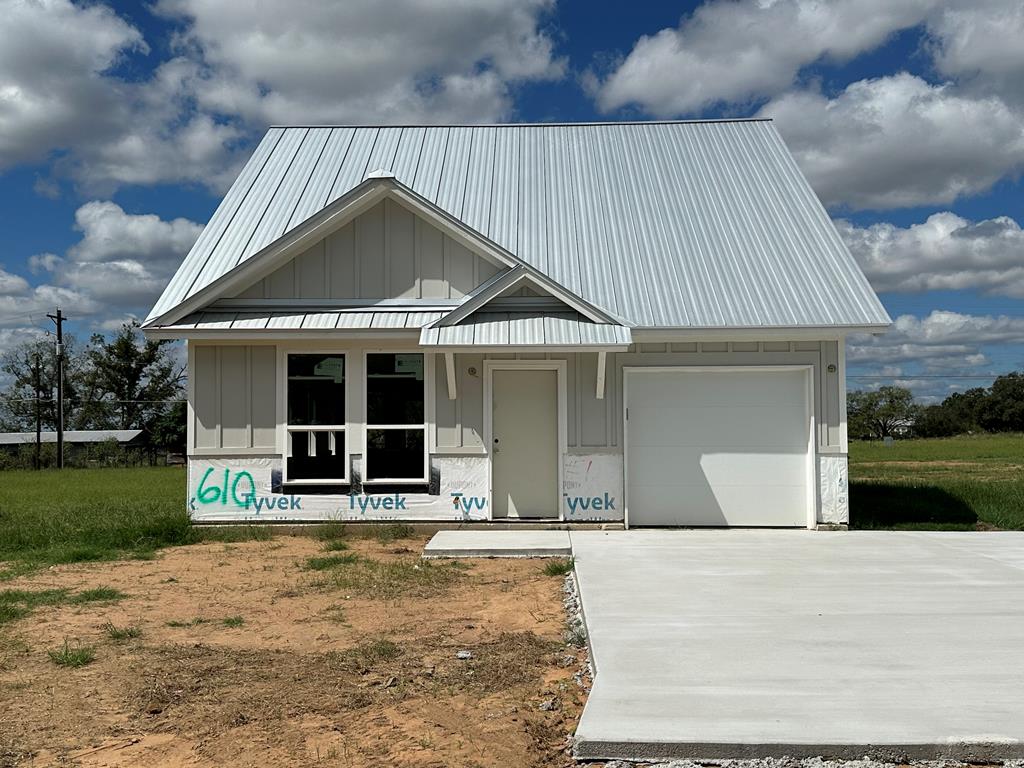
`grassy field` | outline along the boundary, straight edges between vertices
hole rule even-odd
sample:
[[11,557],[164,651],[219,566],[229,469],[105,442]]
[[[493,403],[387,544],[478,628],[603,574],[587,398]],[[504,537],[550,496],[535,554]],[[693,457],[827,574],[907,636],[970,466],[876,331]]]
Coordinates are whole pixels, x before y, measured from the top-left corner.
[[36,567],[59,563],[91,561],[127,557],[144,558],[160,547],[184,544],[210,538],[229,539],[260,537],[268,534],[252,529],[192,529],[185,508],[186,473],[182,467],[169,468],[79,469],[32,471],[5,471],[0,476],[0,561],[0,577]]
[[889,528],[971,530],[977,528],[1024,529],[1024,435],[1008,434],[896,441],[891,448],[877,442],[852,441],[850,445],[850,494],[851,526],[858,528]]
[[[228,541],[269,538],[269,530],[256,527],[192,528],[185,510],[185,472],[183,468],[136,468],[128,469],[71,469],[60,472],[5,471],[0,486],[0,578],[49,564],[113,559],[124,557],[145,558],[158,548],[213,539]],[[887,448],[880,442],[852,442],[850,448],[850,490],[851,526],[858,528],[916,528],[969,530],[980,526],[1024,530],[1024,435],[981,436],[899,441]]]

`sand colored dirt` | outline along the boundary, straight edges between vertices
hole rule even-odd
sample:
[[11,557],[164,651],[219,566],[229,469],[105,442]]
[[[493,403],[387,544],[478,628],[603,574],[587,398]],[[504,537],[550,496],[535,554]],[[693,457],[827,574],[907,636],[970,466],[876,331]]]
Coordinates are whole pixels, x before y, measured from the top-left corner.
[[[558,766],[572,763],[564,750],[587,695],[573,678],[580,668],[580,652],[565,646],[561,579],[543,575],[543,561],[475,560],[443,576],[376,587],[339,585],[334,569],[308,570],[306,558],[325,554],[320,542],[304,537],[280,537],[265,542],[207,544],[164,550],[154,560],[59,566],[0,585],[0,589],[115,588],[128,596],[110,604],[40,607],[27,617],[0,628],[0,765],[165,766]],[[367,561],[420,567],[422,539],[388,542],[351,538],[347,552]],[[95,647],[96,661],[79,668],[57,667],[46,653],[66,641]],[[105,624],[140,627],[140,637],[115,642],[103,628]],[[458,651],[470,651],[471,659],[457,659]]]

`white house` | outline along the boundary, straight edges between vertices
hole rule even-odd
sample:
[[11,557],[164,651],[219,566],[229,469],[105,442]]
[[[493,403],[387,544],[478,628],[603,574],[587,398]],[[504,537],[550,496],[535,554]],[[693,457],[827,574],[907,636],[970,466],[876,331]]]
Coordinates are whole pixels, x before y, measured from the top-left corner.
[[334,519],[623,521],[629,526],[813,526],[847,521],[844,336],[884,331],[890,320],[770,121],[731,121],[423,127],[276,127],[269,130],[153,309],[144,327],[152,338],[184,338],[188,341],[189,507],[195,520],[309,520]]

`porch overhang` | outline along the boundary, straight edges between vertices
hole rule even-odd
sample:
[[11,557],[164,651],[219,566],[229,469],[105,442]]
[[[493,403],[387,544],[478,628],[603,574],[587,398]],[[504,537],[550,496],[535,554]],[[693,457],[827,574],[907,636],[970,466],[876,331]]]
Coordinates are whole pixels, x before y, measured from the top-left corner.
[[630,327],[611,323],[597,323],[576,312],[553,313],[477,312],[456,325],[430,326],[421,329],[419,346],[445,351],[501,351],[516,350],[571,351],[626,351],[633,341]]

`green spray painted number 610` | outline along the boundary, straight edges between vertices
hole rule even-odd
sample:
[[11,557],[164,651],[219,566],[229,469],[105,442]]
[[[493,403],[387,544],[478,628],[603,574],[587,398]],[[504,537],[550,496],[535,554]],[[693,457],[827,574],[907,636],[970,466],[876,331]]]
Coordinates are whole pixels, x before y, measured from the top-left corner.
[[[209,467],[205,473],[198,487],[196,496],[198,501],[203,504],[210,504],[219,502],[226,505],[228,502],[230,486],[230,497],[237,506],[249,507],[256,495],[255,481],[250,473],[244,470],[236,472],[232,480],[231,475],[231,469],[224,468],[224,477],[222,486],[211,485],[207,487],[207,480],[214,471],[214,467]],[[248,492],[239,495],[239,485],[244,480],[248,482]]]

